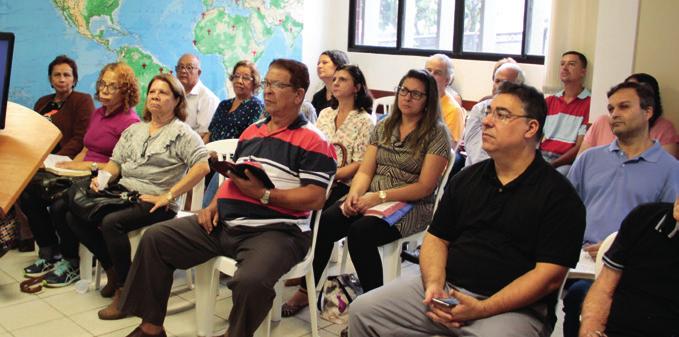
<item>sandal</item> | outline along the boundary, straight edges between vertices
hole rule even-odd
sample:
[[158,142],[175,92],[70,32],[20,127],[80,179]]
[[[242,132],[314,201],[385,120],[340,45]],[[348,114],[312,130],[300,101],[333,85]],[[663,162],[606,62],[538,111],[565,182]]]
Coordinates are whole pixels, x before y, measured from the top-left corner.
[[296,305],[289,305],[288,303],[284,303],[281,309],[281,313],[282,317],[289,317],[294,316],[298,313],[303,309],[308,306],[308,303]]
[[22,292],[31,294],[36,293],[42,291],[44,279],[44,276],[40,276],[38,277],[32,277],[25,280],[20,283],[20,291]]

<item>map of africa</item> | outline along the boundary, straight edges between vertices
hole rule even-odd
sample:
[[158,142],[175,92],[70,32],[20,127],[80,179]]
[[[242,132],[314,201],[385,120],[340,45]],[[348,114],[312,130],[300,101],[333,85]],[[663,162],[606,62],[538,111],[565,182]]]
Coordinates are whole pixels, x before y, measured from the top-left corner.
[[186,52],[196,54],[201,61],[201,81],[223,100],[227,97],[227,78],[236,62],[243,59],[253,60],[262,74],[273,59],[281,57],[301,59],[303,0],[155,0],[151,2],[138,0],[0,0],[0,31],[13,32],[16,36],[9,100],[32,108],[39,97],[53,92],[47,79],[47,68],[50,61],[59,54],[66,54],[78,63],[79,79],[76,90],[94,95],[96,81],[100,70],[105,64],[119,60],[128,63],[134,70],[142,90],[142,101],[136,108],[141,113],[145,100],[146,86],[151,78],[160,72],[172,72],[179,57]]

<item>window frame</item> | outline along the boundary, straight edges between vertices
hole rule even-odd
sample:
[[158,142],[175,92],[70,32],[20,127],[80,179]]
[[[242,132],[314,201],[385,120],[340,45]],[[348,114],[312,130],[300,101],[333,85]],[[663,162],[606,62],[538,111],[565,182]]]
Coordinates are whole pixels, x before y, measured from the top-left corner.
[[[402,47],[403,42],[402,40],[404,28],[405,0],[397,0],[397,19],[396,46],[392,47],[357,45],[355,40],[356,32],[356,14],[357,0],[349,0],[348,51],[353,52],[380,54],[424,56],[428,56],[438,53],[442,53],[447,55],[452,58],[459,59],[490,61],[496,61],[505,57],[511,57],[519,63],[538,64],[544,64],[545,56],[531,55],[527,54],[528,44],[526,37],[529,33],[532,8],[532,2],[541,0],[524,0],[524,11],[521,54],[482,53],[476,52],[466,52],[462,50],[464,30],[464,0],[455,0],[454,19],[453,50],[419,49]],[[439,18],[443,14],[439,12]]]

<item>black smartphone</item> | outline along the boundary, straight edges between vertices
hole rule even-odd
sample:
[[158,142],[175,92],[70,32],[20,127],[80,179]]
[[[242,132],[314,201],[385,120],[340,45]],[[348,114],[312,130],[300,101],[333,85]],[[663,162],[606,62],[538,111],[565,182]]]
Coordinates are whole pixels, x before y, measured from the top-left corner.
[[450,298],[433,298],[432,300],[433,302],[446,307],[450,308],[454,307],[460,303],[457,299],[453,297],[448,297]]

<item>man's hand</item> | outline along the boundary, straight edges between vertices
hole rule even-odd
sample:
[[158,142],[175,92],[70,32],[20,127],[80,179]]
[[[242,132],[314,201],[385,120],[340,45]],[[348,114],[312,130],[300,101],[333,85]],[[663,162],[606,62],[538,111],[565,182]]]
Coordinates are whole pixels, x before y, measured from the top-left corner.
[[218,221],[218,213],[216,207],[212,207],[208,206],[207,208],[202,209],[198,211],[197,216],[198,222],[209,235],[212,231],[217,225]]
[[589,254],[592,258],[592,259],[596,259],[599,249],[601,245],[601,242],[598,242],[598,243],[586,245],[583,248],[583,250]]
[[456,328],[461,326],[461,324],[452,320],[452,316],[450,314],[451,309],[433,302],[433,298],[447,298],[448,296],[444,290],[440,288],[433,287],[425,289],[425,297],[423,303],[428,306],[430,310],[426,314],[432,321],[436,322],[448,327],[454,327]]
[[677,197],[677,198],[674,205],[673,214],[675,220],[678,221],[679,221],[679,197]]
[[430,302],[429,306],[431,311],[427,313],[427,316],[434,321],[450,328],[458,328],[462,326],[467,322],[487,317],[488,316],[484,302],[458,291],[453,289],[449,293],[450,297],[456,298],[460,303],[452,308],[445,307],[445,306]]
[[232,172],[228,170],[227,175],[244,195],[254,199],[260,199],[265,192],[264,184],[256,178],[248,169],[245,169],[245,174],[247,177],[247,179],[240,178]]

